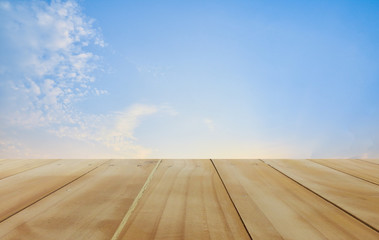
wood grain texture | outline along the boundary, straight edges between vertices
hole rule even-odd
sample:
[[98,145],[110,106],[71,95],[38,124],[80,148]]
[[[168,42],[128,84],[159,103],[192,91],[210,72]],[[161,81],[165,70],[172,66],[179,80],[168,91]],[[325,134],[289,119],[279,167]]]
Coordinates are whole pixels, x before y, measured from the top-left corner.
[[0,226],[0,239],[16,239],[21,236],[24,239],[87,239],[95,240],[100,239],[109,240],[112,236],[121,220],[141,188],[157,161],[155,160],[113,160],[110,162],[102,165],[93,171],[33,205],[3,222]]
[[[263,160],[219,160],[215,160],[216,170],[210,160],[163,160],[159,166],[156,160],[0,160],[0,176],[6,176],[0,180],[0,239],[12,240],[21,239],[143,239],[250,239],[249,233],[253,239],[378,239],[379,209],[379,186],[372,181],[377,181],[379,163],[375,159],[353,160]],[[230,197],[224,186],[224,182],[229,191]]]
[[120,235],[119,239],[136,239],[140,240],[149,239],[163,240],[184,239],[250,239],[225,189],[212,164],[209,160],[163,160],[146,191],[133,212]]
[[379,227],[379,186],[330,168],[310,161],[298,160],[263,160],[273,167],[311,190],[326,199],[363,221],[378,231]]
[[360,159],[360,160],[373,163],[378,164],[379,164],[379,159]]
[[214,160],[216,166],[225,184],[228,191],[253,239],[286,239],[290,240],[317,239],[379,239],[379,234],[359,221],[339,209],[301,186],[289,178],[259,160]]
[[39,167],[46,164],[51,163],[58,160],[48,159],[13,159],[15,160],[1,161],[0,162],[0,180],[7,177],[20,173],[24,171]]
[[357,159],[311,159],[309,160],[331,168],[351,175],[362,179],[375,184],[379,184],[379,165],[374,163],[361,160]]
[[0,222],[17,212],[21,210],[72,181],[105,162],[105,160],[61,160],[11,176],[0,180]]

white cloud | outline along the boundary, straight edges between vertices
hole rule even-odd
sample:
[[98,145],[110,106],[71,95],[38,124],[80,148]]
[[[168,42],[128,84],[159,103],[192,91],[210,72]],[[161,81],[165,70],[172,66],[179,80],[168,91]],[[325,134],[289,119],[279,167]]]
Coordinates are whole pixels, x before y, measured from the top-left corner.
[[150,115],[157,112],[158,111],[157,107],[153,106],[143,105],[135,105],[128,109],[127,111],[118,113],[116,119],[116,123],[112,133],[111,134],[112,137],[118,136],[119,137],[126,137],[132,139],[134,138],[133,133],[134,129],[138,126],[139,122],[139,118],[146,115]]
[[[53,140],[62,139],[71,139],[75,142],[89,146],[95,145],[101,148],[106,148],[106,157],[146,157],[150,154],[150,150],[140,145],[134,133],[144,117],[161,112],[176,115],[175,111],[167,106],[159,106],[135,104],[123,111],[104,114],[91,114],[78,111],[72,104],[90,94],[96,96],[107,94],[107,90],[92,87],[94,79],[93,72],[98,66],[99,57],[95,53],[87,50],[105,46],[100,33],[92,25],[93,21],[83,14],[78,4],[74,1],[62,1],[54,0],[50,2],[38,1],[6,2],[0,2],[0,36],[1,46],[0,65],[1,89],[7,96],[0,96],[1,105],[0,112],[0,155],[11,156],[13,151],[14,156],[25,157],[29,154],[34,157],[43,156],[44,152],[40,152],[30,145],[23,143],[22,132],[41,130],[41,136],[53,136]],[[11,134],[12,130],[16,130],[17,134]],[[60,157],[55,155],[48,156]]]
[[91,142],[105,146],[113,152],[107,156],[118,157],[147,157],[151,151],[137,143],[138,139],[134,135],[135,129],[140,125],[142,118],[156,113],[161,110],[161,108],[153,105],[136,104],[123,111],[104,115],[85,115],[83,116],[71,126],[63,125],[55,129],[51,129],[50,132],[60,137],[72,138],[73,139]]
[[95,94],[95,95],[100,96],[101,95],[108,94],[108,91],[106,90],[94,88],[93,91]]
[[[1,76],[8,80],[5,84],[9,87],[5,89],[17,100],[11,102],[18,110],[8,115],[7,121],[16,125],[32,126],[36,125],[50,126],[58,122],[62,123],[73,118],[72,103],[91,93],[96,94],[105,93],[107,90],[94,89],[88,84],[94,81],[91,73],[97,66],[98,56],[84,48],[90,44],[104,46],[100,33],[92,27],[92,20],[83,15],[78,4],[74,1],[53,1],[49,4],[42,1],[25,2],[14,3],[2,2],[1,9],[0,38],[5,52],[0,58]],[[6,53],[6,48],[11,49]],[[40,119],[34,119],[38,115]]]

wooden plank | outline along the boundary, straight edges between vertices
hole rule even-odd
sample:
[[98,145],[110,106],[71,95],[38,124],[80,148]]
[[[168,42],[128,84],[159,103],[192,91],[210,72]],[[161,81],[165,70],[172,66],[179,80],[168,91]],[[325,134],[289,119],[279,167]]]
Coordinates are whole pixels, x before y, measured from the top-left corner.
[[38,239],[42,240],[57,239],[110,239],[149,175],[152,170],[157,163],[157,160],[112,160],[111,162],[104,164],[81,178],[15,215],[0,224],[0,238],[4,240],[9,239],[15,239],[20,236],[24,239]]
[[0,161],[0,179],[2,179],[22,172],[28,170],[50,163],[51,163],[58,160],[50,159],[12,159],[8,160]]
[[264,160],[269,164],[276,169],[308,188],[312,191],[326,199],[358,218],[378,231],[379,227],[379,186],[351,176],[341,172],[307,160]]
[[259,160],[219,160],[214,160],[216,167],[220,174],[233,201],[253,239],[286,239],[290,240],[317,239],[379,239],[379,234],[362,223],[328,202],[314,194],[284,175]]
[[379,164],[379,159],[360,159],[360,160],[369,162],[377,164]]
[[149,186],[138,203],[137,206],[128,219],[118,239],[168,239],[172,240],[177,239],[250,239],[225,189],[212,164],[209,160],[163,160],[156,172]]
[[362,179],[375,184],[379,184],[379,165],[374,163],[357,159],[309,159],[312,161],[331,168]]
[[5,178],[0,181],[0,222],[19,211],[72,181],[105,162],[105,160],[60,160],[22,173]]

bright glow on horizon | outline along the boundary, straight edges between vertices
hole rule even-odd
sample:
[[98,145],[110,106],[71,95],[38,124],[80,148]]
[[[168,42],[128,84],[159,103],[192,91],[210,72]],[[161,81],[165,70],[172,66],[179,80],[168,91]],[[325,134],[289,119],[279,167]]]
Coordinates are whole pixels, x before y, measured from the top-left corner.
[[379,22],[379,1],[293,1],[289,2],[233,1],[159,1],[56,1],[8,1],[0,0],[0,158],[379,158],[379,33],[377,29]]

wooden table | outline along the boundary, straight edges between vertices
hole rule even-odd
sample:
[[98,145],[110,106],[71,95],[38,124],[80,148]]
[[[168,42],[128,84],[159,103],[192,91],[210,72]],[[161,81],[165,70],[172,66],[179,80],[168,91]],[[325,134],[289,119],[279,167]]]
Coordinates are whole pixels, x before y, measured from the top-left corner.
[[379,161],[374,159],[312,159],[306,160],[276,159],[144,159],[122,160],[92,159],[64,160],[42,159],[29,160],[25,159],[0,160],[0,239],[55,239],[129,239],[133,240],[154,239],[284,239],[292,240],[303,239],[352,239],[379,240]]

